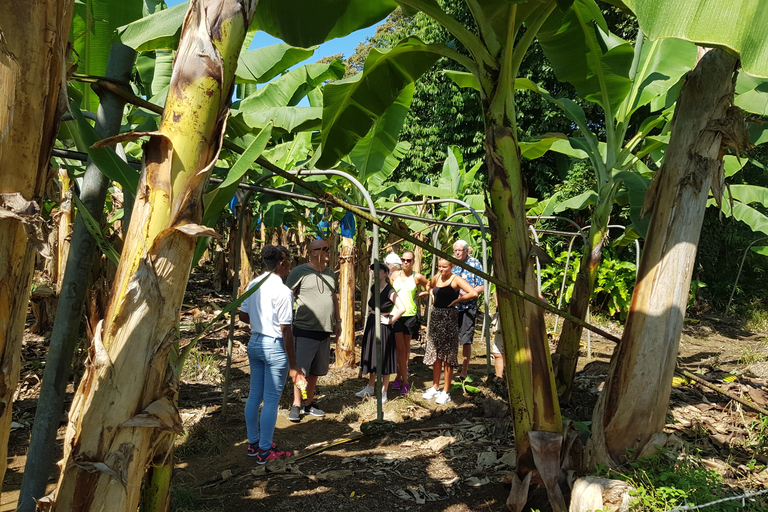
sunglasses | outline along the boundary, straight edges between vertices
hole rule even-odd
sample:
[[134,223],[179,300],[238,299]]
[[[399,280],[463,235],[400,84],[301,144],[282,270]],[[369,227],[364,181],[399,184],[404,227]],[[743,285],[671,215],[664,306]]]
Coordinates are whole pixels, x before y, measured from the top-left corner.
[[329,247],[326,246],[324,247],[311,249],[314,251],[319,251],[321,250],[325,252],[329,252],[330,251]]
[[412,262],[413,260],[414,259],[410,259],[402,258],[401,261],[404,262]]

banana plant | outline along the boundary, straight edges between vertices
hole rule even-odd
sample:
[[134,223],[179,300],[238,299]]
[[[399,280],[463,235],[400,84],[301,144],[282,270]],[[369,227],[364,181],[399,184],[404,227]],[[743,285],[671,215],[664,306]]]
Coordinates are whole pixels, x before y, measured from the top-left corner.
[[[637,16],[641,29],[652,39],[675,37],[717,47],[704,54],[688,77],[680,93],[664,165],[654,177],[647,194],[653,200],[647,203],[650,221],[630,310],[621,342],[615,350],[605,387],[593,414],[593,434],[588,443],[589,463],[616,464],[626,459],[628,447],[641,452],[661,430],[666,420],[672,378],[691,278],[695,253],[710,187],[719,201],[722,197],[722,157],[731,141],[736,154],[742,151],[748,138],[738,109],[733,109],[734,79],[738,55],[745,71],[754,76],[768,76],[767,29],[768,8],[762,3],[748,0],[737,0],[726,5],[709,0],[690,1],[624,0]],[[710,127],[717,123],[730,126],[722,132],[713,132]],[[640,422],[637,410],[644,411]]]
[[[478,85],[485,114],[489,207],[485,210],[493,231],[499,235],[493,239],[494,260],[499,278],[520,290],[534,292],[535,275],[529,258],[530,243],[525,215],[526,191],[520,167],[514,96],[515,80],[524,55],[541,27],[558,6],[567,10],[571,1],[517,2],[471,0],[468,4],[480,33],[476,35],[450,16],[433,0],[400,0],[398,4],[411,11],[420,10],[440,23],[468,50],[469,56],[459,53],[445,45],[427,45],[414,38],[404,40],[388,52],[372,52],[361,77],[332,89],[326,86],[322,130],[322,152],[315,162],[319,165],[331,165],[340,158],[332,147],[350,145],[367,133],[373,121],[370,113],[382,112],[400,90],[417,77],[439,57],[447,57],[457,61],[471,73]],[[518,461],[517,473],[520,477],[513,486],[512,509],[522,508],[527,500],[527,476],[535,467],[555,510],[565,510],[566,506],[557,484],[562,436],[562,423],[545,335],[542,312],[506,290],[499,290],[499,297],[503,335],[507,354],[519,355],[507,359],[509,393],[512,406]]]
[[[673,88],[694,65],[696,57],[696,45],[680,39],[645,41],[642,32],[638,33],[634,48],[628,43],[610,32],[599,8],[591,1],[576,0],[571,10],[550,17],[540,31],[538,39],[559,80],[571,83],[581,97],[599,105],[604,114],[603,141],[587,124],[583,109],[576,103],[566,98],[554,98],[547,92],[526,79],[518,79],[518,86],[535,92],[559,107],[578,129],[580,137],[549,136],[540,141],[524,143],[525,152],[537,156],[548,150],[560,151],[571,156],[578,152],[587,157],[595,173],[596,189],[561,203],[551,201],[541,213],[545,215],[573,207],[577,209],[593,204],[587,243],[584,247],[581,264],[568,312],[584,320],[595,281],[613,205],[623,188],[631,206],[634,232],[644,236],[647,222],[638,216],[644,199],[644,192],[650,180],[641,161],[659,146],[659,142],[646,137],[667,129],[674,108],[664,106],[675,101]],[[565,399],[569,398],[577,364],[582,328],[566,320],[556,349],[560,357],[556,370],[558,391]],[[638,109],[648,106],[652,113],[638,120]],[[634,134],[628,130],[635,125]]]

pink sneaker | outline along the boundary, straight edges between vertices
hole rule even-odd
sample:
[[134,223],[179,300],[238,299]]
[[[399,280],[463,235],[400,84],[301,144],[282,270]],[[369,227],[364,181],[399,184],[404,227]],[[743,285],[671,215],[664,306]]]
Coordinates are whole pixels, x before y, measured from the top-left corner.
[[396,378],[393,382],[391,387],[396,390],[401,389],[401,382],[399,378]]
[[272,449],[265,451],[260,451],[256,456],[256,461],[259,465],[263,465],[272,460],[276,460],[283,456],[286,458],[290,457],[290,452],[279,451]]
[[406,381],[404,381],[400,389],[400,393],[401,395],[405,395],[409,394],[410,390],[410,386],[408,382]]

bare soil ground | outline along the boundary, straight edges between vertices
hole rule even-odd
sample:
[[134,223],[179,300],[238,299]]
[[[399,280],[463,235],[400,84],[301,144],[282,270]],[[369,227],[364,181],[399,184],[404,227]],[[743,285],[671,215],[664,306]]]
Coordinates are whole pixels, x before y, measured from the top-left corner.
[[[248,456],[243,411],[249,388],[249,369],[245,346],[249,335],[242,324],[235,334],[228,408],[222,411],[221,383],[227,344],[227,329],[223,326],[206,336],[185,370],[178,404],[187,433],[177,440],[172,500],[172,510],[228,511],[232,510],[319,511],[417,510],[458,512],[504,510],[510,486],[503,481],[515,466],[514,440],[503,386],[487,380],[485,347],[476,340],[471,370],[480,393],[464,395],[455,390],[452,402],[442,406],[421,398],[421,393],[431,382],[431,370],[422,363],[423,345],[413,341],[411,365],[413,392],[406,397],[391,389],[384,409],[385,419],[395,422],[394,430],[381,436],[360,435],[360,424],[376,419],[376,401],[356,398],[354,392],[365,386],[356,369],[334,369],[318,382],[319,406],[327,413],[324,418],[304,417],[299,424],[287,421],[291,387],[286,385],[274,438],[280,449],[293,452],[290,459],[261,466]],[[704,464],[720,472],[734,492],[768,486],[768,425],[760,426],[757,414],[727,397],[694,384],[678,381],[673,389],[667,429],[678,449],[698,451]],[[765,333],[749,333],[720,322],[687,323],[680,347],[679,365],[764,407],[768,401],[768,346]],[[46,352],[47,337],[30,335],[25,339],[22,381],[14,407],[14,421],[9,450],[9,468],[4,482],[1,511],[15,509]],[[593,407],[604,381],[613,344],[593,335],[588,357],[586,339],[573,396],[563,408],[563,417],[582,423],[590,421]],[[192,279],[188,303],[197,305],[182,316],[183,337],[190,340],[196,328],[227,302],[226,297],[202,291],[205,285]],[[549,509],[545,496],[534,495],[532,508]]]

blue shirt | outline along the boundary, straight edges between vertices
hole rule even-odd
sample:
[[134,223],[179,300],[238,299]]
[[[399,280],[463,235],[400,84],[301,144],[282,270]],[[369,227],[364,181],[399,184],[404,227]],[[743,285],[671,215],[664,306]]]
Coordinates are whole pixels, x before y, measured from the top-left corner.
[[[465,279],[472,288],[479,286],[484,285],[484,280],[477,275],[467,270],[457,266],[453,266],[452,273]],[[459,303],[456,307],[460,310],[464,310],[473,307],[477,307],[478,299],[477,298]],[[469,256],[465,262],[468,265],[478,270],[483,271],[480,261],[475,258]]]

